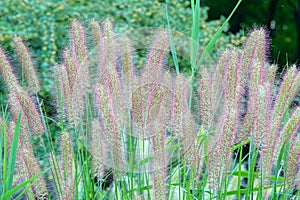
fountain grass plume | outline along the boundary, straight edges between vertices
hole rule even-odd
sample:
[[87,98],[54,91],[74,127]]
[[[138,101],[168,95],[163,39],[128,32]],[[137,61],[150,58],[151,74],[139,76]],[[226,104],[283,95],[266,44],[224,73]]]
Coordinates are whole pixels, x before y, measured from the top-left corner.
[[44,127],[41,120],[40,113],[38,112],[36,107],[30,98],[28,94],[23,88],[19,86],[20,87],[15,88],[15,94],[17,94],[13,97],[17,97],[13,100],[15,101],[18,101],[21,106],[28,123],[30,129],[33,133],[37,135],[41,135],[44,134]]
[[91,141],[91,153],[93,156],[92,164],[93,176],[96,178],[103,177],[104,173],[104,162],[105,164],[104,157],[105,149],[104,147],[105,143],[103,139],[104,137],[101,129],[99,120],[98,119],[94,119],[92,122],[91,127],[91,137],[90,135]]
[[271,115],[269,123],[269,127],[270,127],[264,137],[262,142],[263,144],[261,152],[261,159],[263,175],[267,177],[271,174],[272,170],[272,165],[269,163],[275,164],[276,162],[275,154],[277,141],[280,139],[280,133],[281,125],[283,117],[292,101],[295,97],[299,91],[300,81],[300,74],[294,65],[286,72],[283,81],[280,86],[279,92],[275,99],[275,101],[272,107]]
[[294,134],[291,141],[292,141],[289,151],[289,156],[287,161],[286,176],[285,174],[286,180],[286,186],[288,190],[294,189],[299,190],[300,186],[300,168],[299,164],[300,156],[300,141],[299,136],[296,135],[298,134]]
[[0,71],[4,79],[9,92],[14,95],[11,96],[15,99],[12,101],[18,101],[21,106],[31,131],[36,134],[40,135],[44,133],[44,128],[41,122],[41,119],[39,114],[33,102],[28,94],[22,86],[20,86],[6,57],[2,49],[0,49]]
[[143,80],[145,80],[149,82],[156,82],[162,79],[163,68],[165,59],[166,53],[169,47],[169,43],[168,32],[165,30],[161,30],[163,31],[158,32],[152,44],[149,48],[149,53],[148,51],[147,59],[145,64],[143,76]]
[[[215,145],[210,148],[216,149],[209,153],[208,164],[208,169],[210,172],[208,175],[209,184],[210,188],[216,191],[222,187],[222,180],[226,177],[226,173],[230,168],[230,158],[231,156],[230,149],[234,144],[235,135],[237,134],[238,117],[238,113],[240,106],[239,102],[240,102],[241,93],[240,89],[241,85],[240,79],[239,60],[239,55],[238,51],[233,50],[228,54],[224,72],[227,73],[225,80],[224,78],[225,83],[224,90],[224,102],[223,107],[220,112],[219,121],[219,127],[215,130],[217,134],[216,139],[217,141]],[[207,100],[203,99],[202,102],[207,102],[211,101],[209,96]],[[199,93],[204,95],[205,91]],[[205,125],[211,122],[204,122]],[[207,84],[211,84],[209,80]],[[208,97],[206,96],[202,96],[202,97]],[[201,119],[205,120],[206,118]]]
[[87,62],[88,61],[87,54],[87,48],[84,29],[81,23],[77,20],[73,20],[71,25],[72,29],[71,34],[71,45],[72,54],[76,61],[78,65],[77,74],[79,76],[81,76],[77,78],[82,81],[83,90],[85,91],[89,91],[91,85],[90,80],[90,75],[89,66]]
[[40,84],[38,78],[36,74],[36,70],[35,70],[32,62],[31,57],[28,51],[21,38],[20,37],[16,37],[15,36],[14,41],[16,47],[16,51],[20,61],[21,61],[22,68],[24,72],[26,79],[27,77],[28,87],[29,91],[33,93],[38,93],[40,90]]
[[62,140],[61,144],[62,148],[62,164],[61,168],[62,184],[62,190],[61,188],[62,194],[62,199],[70,200],[74,199],[75,195],[74,193],[75,189],[75,179],[74,175],[75,175],[74,171],[73,160],[73,151],[71,138],[70,134],[66,132],[62,132]]
[[[15,93],[10,93],[9,96],[9,101],[10,111],[12,115],[14,123],[17,123],[19,114],[24,112],[20,104],[16,99]],[[20,124],[20,132],[19,143],[20,147],[22,147],[21,145],[24,143],[30,144],[30,135],[29,135],[27,123],[26,118],[24,114],[21,115]]]
[[74,58],[71,51],[65,49],[64,54],[64,65],[58,65],[58,72],[60,80],[60,86],[63,93],[64,100],[68,118],[70,122],[74,123],[75,126],[79,124],[83,115],[84,115],[85,107],[84,97],[85,95],[83,83],[85,79],[80,75],[81,73],[79,69],[80,67]]
[[111,149],[111,155],[113,162],[114,169],[119,170],[123,169],[124,165],[123,162],[124,162],[120,132],[120,129],[122,124],[119,124],[120,120],[119,122],[116,117],[114,108],[112,104],[113,102],[109,92],[109,88],[104,86],[99,85],[101,86],[97,87],[95,92],[96,98],[95,96],[97,108],[99,109],[99,116],[101,120],[103,128],[103,133],[104,137],[102,139],[108,142],[109,145]]
[[295,136],[298,132],[300,117],[300,107],[298,107],[293,113],[283,129],[280,132],[279,139],[277,142],[275,153],[275,156],[278,157],[280,149],[284,143],[289,142],[287,141],[292,141],[294,135]]
[[5,55],[4,51],[0,48],[0,71],[3,77],[7,87],[9,91],[15,90],[13,89],[16,88],[18,84],[18,82],[13,72],[9,62],[6,56]]
[[154,198],[157,199],[162,199],[160,200],[166,199],[166,187],[165,183],[166,171],[166,161],[165,148],[165,144],[164,133],[160,125],[156,124],[157,125],[154,129],[155,133],[154,137],[152,138],[154,154],[155,160],[154,161],[153,178],[153,182]]

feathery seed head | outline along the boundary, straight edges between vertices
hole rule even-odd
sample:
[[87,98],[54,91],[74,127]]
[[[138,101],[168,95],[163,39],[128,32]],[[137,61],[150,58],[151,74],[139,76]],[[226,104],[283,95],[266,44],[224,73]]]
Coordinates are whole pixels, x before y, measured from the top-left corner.
[[[79,77],[79,72],[78,74],[79,67],[76,62],[76,61],[72,55],[71,51],[67,49],[64,52],[64,65],[66,70],[65,75],[68,80],[69,84],[71,90],[73,90],[75,84],[81,81]],[[81,84],[80,82],[79,84]]]
[[143,79],[144,79],[151,82],[155,82],[162,79],[163,66],[164,62],[165,55],[168,50],[169,46],[169,42],[168,33],[166,30],[162,30],[161,32],[157,33],[157,34],[152,44],[153,45],[149,47],[149,51],[145,65],[145,69],[143,75]]
[[240,90],[240,80],[239,67],[238,69],[239,63],[239,56],[238,52],[233,50],[229,59],[230,59],[228,65],[228,71],[226,87],[225,92],[225,97],[229,107],[231,107],[231,109],[233,109],[237,110],[239,105],[239,101],[241,93]]
[[132,45],[128,37],[123,37],[125,38],[122,38],[124,45],[122,55],[122,74],[124,85],[125,86],[127,87],[131,85],[130,81],[133,79],[133,72],[134,74],[133,67],[134,69],[133,62],[132,54],[133,52]]
[[94,119],[92,122],[91,127],[91,143],[90,148],[92,156],[93,154],[92,164],[92,168],[94,177],[102,177],[104,174],[104,142],[105,138],[103,136],[102,129],[101,131],[100,123],[98,119]]
[[[20,166],[25,168],[26,174],[27,179],[30,178],[35,175],[41,173],[41,171],[37,161],[33,153],[33,151],[31,147],[27,144],[28,145],[24,145],[21,152],[21,155],[24,161],[23,166]],[[35,198],[43,200],[44,199],[48,199],[48,193],[47,189],[46,184],[42,176],[39,176],[34,182],[33,187],[32,185],[31,189],[35,195]]]
[[94,20],[93,19],[90,23],[92,35],[93,37],[94,43],[96,47],[96,48],[100,47],[101,43],[103,39],[103,36],[100,24],[96,21]]
[[108,134],[108,140],[111,141],[112,141],[112,133],[118,131],[118,127],[116,127],[120,124],[117,124],[114,111],[113,109],[112,100],[110,96],[109,95],[109,91],[107,87],[101,85],[95,89],[95,98],[97,106],[99,110],[100,117],[104,128],[105,133]]
[[292,141],[291,147],[289,153],[287,164],[286,178],[286,184],[288,189],[299,189],[300,185],[299,186],[300,180],[300,139],[299,135],[295,134],[294,135],[291,141]]
[[28,94],[21,86],[17,86],[11,94],[13,95],[12,98],[13,100],[11,101],[18,101],[18,102],[20,105],[28,123],[30,130],[35,134],[40,135],[44,133],[44,128],[38,111],[34,104],[30,98]]
[[19,37],[15,37],[14,40],[15,45],[17,54],[21,62],[22,68],[24,71],[25,77],[27,78],[29,89],[31,92],[36,93],[40,91],[40,84],[37,76],[32,62],[31,57],[26,47],[22,41],[23,40]]
[[149,83],[140,86],[133,91],[131,99],[132,99],[131,105],[132,115],[132,122],[135,129],[134,135],[140,138],[147,138],[155,133],[151,129],[157,122],[164,123],[161,118],[164,113],[163,105],[165,101],[165,93],[169,90],[162,85],[154,83]]
[[71,137],[69,133],[63,131],[62,136],[62,178],[63,176],[62,183],[62,199],[74,199],[74,186],[75,180],[73,168],[73,153]]
[[253,67],[255,62],[256,62],[260,63],[261,67],[261,69],[263,69],[265,65],[268,51],[268,41],[265,29],[261,28],[256,30],[255,30],[251,33],[246,42],[243,51],[241,61],[241,76],[242,84],[245,86],[246,83],[245,80],[248,80],[248,76],[252,71],[252,65]]
[[19,140],[19,144],[21,145],[24,143],[25,143],[29,144],[30,138],[27,127],[27,122],[26,117],[23,111],[22,107],[19,102],[17,98],[17,96],[15,92],[11,92],[10,94],[9,92],[9,101],[10,111],[12,115],[14,124],[15,123],[17,123],[18,118],[20,113],[21,113],[20,130],[21,132]]
[[276,98],[272,113],[271,126],[270,135],[268,138],[268,144],[269,142],[271,147],[272,146],[271,154],[272,156],[275,149],[275,144],[278,138],[280,125],[283,118],[284,114],[288,108],[292,101],[294,99],[298,92],[300,87],[300,74],[296,68],[296,66],[294,66],[289,69],[284,77],[283,81],[281,84],[279,92]]
[[85,32],[83,27],[81,23],[77,20],[73,20],[71,25],[72,29],[72,49],[75,55],[78,60],[79,64],[85,63],[87,59],[86,47],[85,40]]
[[72,60],[68,60],[73,58],[68,57],[68,53],[66,50],[65,55],[66,61],[66,65],[59,65],[57,68],[58,73],[60,81],[60,89],[63,93],[63,98],[65,105],[67,116],[70,123],[75,125],[75,126],[79,124],[81,120],[81,118],[84,113],[84,94],[80,80],[79,76],[72,62]]
[[296,107],[298,108],[294,111],[289,120],[285,126],[280,132],[280,135],[279,135],[276,147],[275,154],[276,159],[278,158],[279,152],[282,146],[286,143],[290,141],[292,141],[294,135],[297,135],[298,130],[300,126],[300,107]]
[[78,79],[83,83],[83,88],[85,91],[89,91],[90,85],[90,74],[88,65],[87,50],[85,39],[85,32],[83,27],[81,23],[77,20],[73,20],[71,27],[72,27],[72,42],[71,40],[72,45],[72,49],[73,57],[75,57],[79,67],[77,70]]
[[114,37],[113,27],[112,23],[108,17],[104,22],[103,26],[104,32],[104,37],[106,41],[108,41]]
[[154,156],[154,168],[153,172],[154,190],[154,195],[155,199],[166,199],[165,175],[166,171],[166,160],[165,147],[164,132],[161,128],[161,126],[157,123],[154,128],[155,134],[152,139],[153,144]]
[[204,68],[202,71],[201,75],[200,84],[200,103],[201,121],[203,125],[203,126],[208,128],[212,125],[213,121],[213,114],[214,116],[213,109],[213,97],[212,92],[211,92],[213,88],[212,85],[212,81],[210,75],[210,74],[207,69]]
[[14,74],[13,73],[12,68],[11,68],[9,63],[5,55],[4,51],[0,48],[0,72],[1,72],[4,79],[7,87],[9,91],[15,90],[14,89],[16,86],[17,88],[18,83],[16,78]]

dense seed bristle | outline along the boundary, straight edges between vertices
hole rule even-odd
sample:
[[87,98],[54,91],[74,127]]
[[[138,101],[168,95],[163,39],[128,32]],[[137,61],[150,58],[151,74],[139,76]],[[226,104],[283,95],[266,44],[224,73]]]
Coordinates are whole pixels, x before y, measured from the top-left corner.
[[22,41],[23,40],[19,37],[15,37],[14,40],[15,45],[17,54],[21,62],[22,68],[24,71],[25,77],[27,78],[29,90],[33,93],[38,93],[40,90],[40,84],[38,78],[36,74],[36,70],[35,70],[32,62],[31,57],[26,47]]

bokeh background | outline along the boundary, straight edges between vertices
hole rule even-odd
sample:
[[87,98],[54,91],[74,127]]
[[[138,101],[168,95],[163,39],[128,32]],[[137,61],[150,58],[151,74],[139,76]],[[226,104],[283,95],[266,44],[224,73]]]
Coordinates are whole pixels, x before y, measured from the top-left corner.
[[[245,29],[246,33],[251,28],[259,26],[263,26],[267,28],[270,34],[271,43],[270,62],[275,63],[279,63],[281,70],[285,66],[288,60],[288,64],[299,63],[300,55],[300,0],[243,0],[243,1],[235,14],[230,21],[230,32],[235,33]],[[233,8],[237,0],[223,0],[225,1],[218,0],[214,1],[210,0],[202,0],[202,5],[208,6],[210,8],[208,12],[209,20],[219,19],[221,15],[228,16],[230,12]]]

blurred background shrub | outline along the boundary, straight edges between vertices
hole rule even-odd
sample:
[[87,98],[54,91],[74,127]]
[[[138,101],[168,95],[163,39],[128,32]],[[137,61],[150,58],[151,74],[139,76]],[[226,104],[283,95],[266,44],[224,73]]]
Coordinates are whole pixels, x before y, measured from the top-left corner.
[[[270,62],[273,63],[279,64],[279,71],[283,70],[287,63],[292,64],[296,62],[299,63],[300,59],[300,0],[244,0],[233,17],[229,22],[231,24],[230,31],[234,33],[238,32],[242,29],[247,31],[252,29],[255,26],[263,26],[268,29],[271,40],[272,47],[270,50]],[[227,16],[237,1],[235,0],[226,0],[226,7],[224,1],[218,0],[214,1],[208,0],[201,0],[202,5],[210,7],[208,14],[209,16],[209,20],[219,19],[220,15]]]
[[[132,0],[115,1],[91,0],[66,0],[62,1],[54,0],[50,1],[44,0],[2,0],[0,4],[0,43],[9,53],[12,60],[14,60],[13,44],[12,40],[15,35],[22,37],[27,43],[34,59],[43,88],[40,94],[44,99],[51,94],[53,82],[52,75],[53,66],[61,60],[61,53],[64,47],[68,45],[70,21],[76,17],[88,27],[88,22],[92,19],[102,21],[109,16],[116,28],[116,33],[141,27],[167,27],[166,12],[166,6],[168,6],[168,12],[171,28],[172,30],[181,32],[185,34],[190,35],[191,24],[192,20],[191,14],[190,1],[185,0],[173,1],[168,2],[159,0],[148,1]],[[207,12],[209,7],[202,7],[201,11],[200,34],[200,44],[204,46],[209,41],[225,19],[224,17],[216,20],[207,21],[208,17]],[[218,51],[234,45],[239,46],[244,40],[244,36],[243,32],[238,32],[234,35],[226,31],[217,42],[215,50],[212,54],[217,55]],[[181,65],[181,71],[188,71],[189,67],[188,63]],[[3,92],[5,88],[1,88]]]

